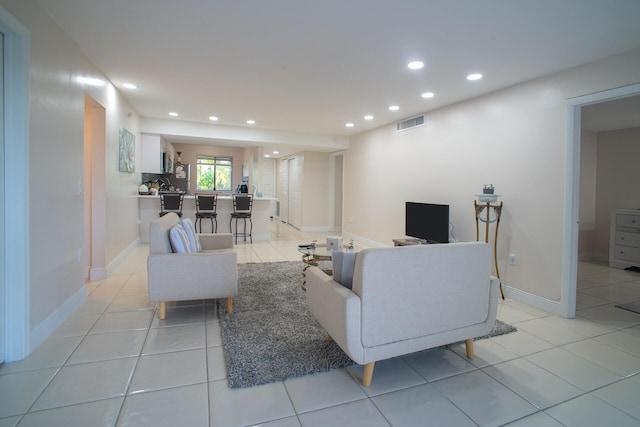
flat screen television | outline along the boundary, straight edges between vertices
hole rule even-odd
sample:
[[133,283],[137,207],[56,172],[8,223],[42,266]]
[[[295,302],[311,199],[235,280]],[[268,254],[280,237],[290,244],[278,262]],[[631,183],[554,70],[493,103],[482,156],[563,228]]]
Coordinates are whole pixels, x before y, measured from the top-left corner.
[[410,202],[406,202],[406,211],[405,234],[410,237],[424,240],[430,243],[449,243],[449,205]]

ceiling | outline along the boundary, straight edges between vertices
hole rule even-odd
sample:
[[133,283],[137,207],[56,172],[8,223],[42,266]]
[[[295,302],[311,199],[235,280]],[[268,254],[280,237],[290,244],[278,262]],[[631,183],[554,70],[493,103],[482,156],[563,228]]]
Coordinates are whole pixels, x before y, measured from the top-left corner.
[[[247,126],[246,119],[255,119],[257,128],[348,136],[535,78],[640,47],[640,1],[634,0],[395,0],[333,0],[311,1],[279,0],[185,0],[177,1],[139,0],[37,0],[144,118],[170,119],[168,112],[178,112],[178,120],[218,125]],[[407,64],[417,59],[425,64],[421,70],[409,70]],[[485,77],[475,82],[465,79],[469,73],[482,73]],[[427,90],[436,94],[431,100],[420,97]],[[123,87],[127,81],[138,86],[134,91]],[[389,111],[390,104],[399,106],[399,111]],[[208,120],[213,114],[220,119],[216,122]]]

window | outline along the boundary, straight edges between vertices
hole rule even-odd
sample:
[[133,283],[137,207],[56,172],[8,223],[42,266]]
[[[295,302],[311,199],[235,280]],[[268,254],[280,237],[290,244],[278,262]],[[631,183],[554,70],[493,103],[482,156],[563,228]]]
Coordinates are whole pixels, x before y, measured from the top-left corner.
[[231,191],[232,187],[232,158],[228,157],[197,156],[197,190],[227,191]]

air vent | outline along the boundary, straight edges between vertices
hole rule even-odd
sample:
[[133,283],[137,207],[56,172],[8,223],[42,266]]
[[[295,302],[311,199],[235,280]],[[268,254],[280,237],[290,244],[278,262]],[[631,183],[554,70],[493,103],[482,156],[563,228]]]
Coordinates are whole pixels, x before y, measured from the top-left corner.
[[398,122],[397,121],[396,128],[397,132],[405,131],[406,130],[417,127],[425,125],[424,115],[415,117]]

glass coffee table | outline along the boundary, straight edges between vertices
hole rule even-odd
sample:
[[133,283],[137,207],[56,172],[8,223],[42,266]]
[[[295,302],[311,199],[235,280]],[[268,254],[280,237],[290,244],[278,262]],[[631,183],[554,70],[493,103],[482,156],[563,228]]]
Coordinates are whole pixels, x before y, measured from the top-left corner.
[[[311,266],[319,266],[319,262],[323,261],[327,262],[332,260],[332,249],[327,248],[326,244],[317,244],[310,246],[298,247],[298,251],[302,254],[302,262],[306,264],[302,272],[303,278],[302,289],[306,291],[306,270]],[[342,249],[345,251],[353,251],[355,250],[352,244],[348,245],[344,245]],[[331,276],[333,272],[331,268],[327,269],[320,268],[324,273]]]

